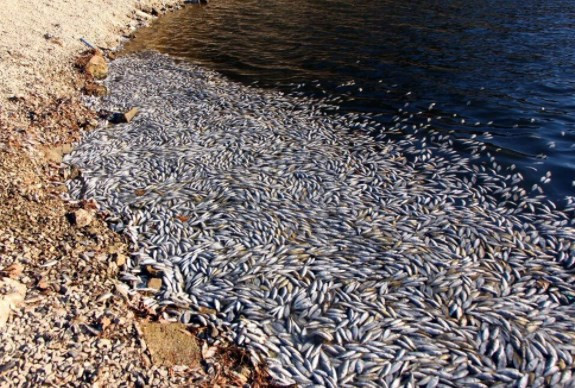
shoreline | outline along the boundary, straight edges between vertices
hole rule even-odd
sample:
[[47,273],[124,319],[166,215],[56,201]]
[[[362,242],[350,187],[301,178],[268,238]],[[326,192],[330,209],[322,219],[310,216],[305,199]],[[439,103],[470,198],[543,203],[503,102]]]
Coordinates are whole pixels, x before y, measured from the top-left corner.
[[[64,168],[61,163],[63,156],[71,151],[71,146],[98,124],[97,113],[86,107],[82,100],[82,89],[89,83],[84,75],[74,69],[74,62],[85,48],[77,37],[81,36],[101,48],[116,47],[120,41],[155,17],[184,6],[181,0],[125,1],[104,4],[82,1],[71,6],[60,2],[28,6],[16,13],[18,19],[5,16],[5,24],[14,44],[0,44],[0,51],[13,59],[0,64],[0,78],[3,82],[0,110],[0,222],[0,386],[38,384],[91,386],[127,384],[140,386],[185,385],[200,386],[258,384],[263,382],[263,372],[243,361],[242,350],[222,341],[207,338],[198,325],[167,325],[160,313],[149,311],[138,294],[132,292],[116,277],[129,259],[127,238],[110,230],[94,201],[65,202],[61,196],[67,192],[65,181],[73,174],[82,173]],[[189,360],[167,355],[172,347],[179,345],[187,347]],[[20,4],[14,0],[1,13],[8,14]]]
[[[139,252],[125,272],[133,286],[146,283],[151,268],[163,272],[160,302],[188,305],[234,327],[237,341],[265,356],[272,374],[279,382],[333,386],[364,383],[381,386],[407,383],[422,385],[512,382],[519,386],[569,382],[572,358],[569,338],[552,336],[571,323],[573,290],[569,269],[575,258],[569,250],[575,238],[570,214],[552,210],[535,198],[518,204],[507,199],[517,195],[519,175],[476,169],[468,181],[473,162],[454,153],[448,159],[431,144],[423,156],[410,138],[387,142],[382,146],[366,134],[348,133],[354,118],[322,116],[316,100],[305,101],[231,81],[217,72],[175,61],[159,53],[144,53],[115,60],[108,83],[112,92],[104,101],[104,109],[141,107],[141,114],[130,123],[93,132],[66,160],[81,167],[84,176],[69,183],[72,198],[95,198],[108,213],[117,215],[120,229],[127,225]],[[544,373],[545,356],[512,357],[490,351],[490,332],[501,347],[512,349],[511,336],[529,342],[532,332],[553,351],[566,356]],[[458,358],[470,366],[469,373],[458,375]],[[534,372],[527,363],[541,365]]]
[[[573,217],[537,201],[512,202],[507,197],[524,195],[512,183],[520,177],[486,170],[471,173],[479,182],[466,180],[470,160],[436,154],[434,146],[422,147],[423,154],[407,139],[389,142],[382,148],[366,135],[347,136],[354,118],[318,116],[316,106],[239,84],[202,67],[181,67],[154,53],[116,61],[106,83],[111,90],[101,112],[123,112],[134,106],[142,110],[133,122],[89,132],[97,123],[96,113],[85,107],[77,90],[88,87],[80,74],[73,77],[77,87],[68,95],[32,98],[12,96],[12,103],[21,108],[4,129],[9,138],[0,154],[0,210],[0,302],[9,299],[17,306],[0,338],[0,384],[186,386],[270,385],[264,364],[245,361],[262,354],[276,382],[335,386],[364,383],[375,385],[466,383],[566,384],[572,381],[573,349],[571,345],[574,290],[570,271],[575,260]],[[116,231],[128,227],[126,234],[113,234],[105,221]],[[233,328],[215,323],[223,318]],[[84,69],[87,56],[77,62]],[[83,139],[72,152],[71,143]],[[62,201],[66,194],[77,201]]]

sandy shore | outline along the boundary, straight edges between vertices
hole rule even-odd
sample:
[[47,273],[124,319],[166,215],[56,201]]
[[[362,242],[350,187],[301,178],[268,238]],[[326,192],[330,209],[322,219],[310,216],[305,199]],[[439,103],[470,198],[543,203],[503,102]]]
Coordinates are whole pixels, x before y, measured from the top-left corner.
[[138,19],[146,18],[138,12],[143,9],[146,13],[159,12],[166,9],[163,4],[170,6],[183,2],[175,0],[147,0],[143,1],[127,0],[114,1],[110,0],[98,1],[94,0],[72,1],[60,0],[40,2],[24,2],[16,0],[8,0],[3,2],[0,12],[1,23],[0,56],[0,92],[2,97],[52,93],[61,96],[75,92],[73,68],[70,66],[73,56],[86,48],[79,39],[83,38],[101,47],[115,47],[122,37],[130,34],[139,24]]
[[[163,322],[161,311],[147,311],[141,300],[116,279],[129,254],[124,238],[111,232],[93,202],[67,203],[61,199],[67,176],[81,172],[62,169],[61,158],[82,135],[96,124],[96,114],[83,106],[80,95],[87,79],[74,67],[75,60],[86,47],[79,41],[81,37],[103,49],[114,47],[138,27],[159,15],[181,5],[182,0],[99,0],[27,2],[7,0],[0,9],[0,160],[0,386],[44,385],[103,386],[158,386],[175,385],[198,386],[239,385],[257,382],[260,377],[253,368],[246,365],[241,350],[217,340],[204,338],[204,330],[196,325],[180,326]],[[186,358],[181,358],[182,349],[187,349]]]

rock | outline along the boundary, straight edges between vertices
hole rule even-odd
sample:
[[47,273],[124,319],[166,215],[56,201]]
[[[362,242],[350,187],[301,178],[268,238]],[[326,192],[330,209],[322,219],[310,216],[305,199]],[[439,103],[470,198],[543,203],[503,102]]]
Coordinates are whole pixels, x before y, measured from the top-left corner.
[[66,155],[72,152],[73,148],[72,144],[68,143],[66,143],[59,146],[62,154],[65,155]]
[[103,316],[100,320],[100,325],[102,329],[103,330],[104,330],[111,325],[112,321],[109,317],[105,316]]
[[15,94],[9,97],[8,96],[8,101],[15,102],[22,102],[26,100],[26,98],[21,94]]
[[10,277],[10,278],[14,279],[18,278],[21,274],[24,268],[20,263],[14,263],[10,265],[1,270],[0,273],[4,276]]
[[132,121],[135,116],[139,113],[139,108],[135,107],[124,113],[113,113],[109,119],[110,122],[114,124],[124,123],[128,123]]
[[153,18],[153,16],[148,13],[138,10],[136,10],[135,13],[136,18],[140,20],[149,20]]
[[115,276],[118,272],[119,271],[118,266],[115,262],[110,262],[108,265],[108,269],[107,274],[110,276]]
[[13,368],[17,366],[18,364],[16,360],[11,360],[1,365],[0,366],[0,375],[1,375]]
[[153,277],[156,277],[162,273],[162,271],[158,270],[151,265],[146,265],[145,268],[146,272]]
[[4,328],[12,310],[18,307],[24,300],[26,293],[26,287],[24,284],[12,279],[6,278],[0,280],[0,328]]
[[61,145],[43,146],[42,150],[44,157],[47,161],[59,164],[62,162],[64,155],[69,154],[72,150],[71,144],[63,144]]
[[151,368],[153,364],[152,363],[151,359],[144,353],[141,357],[143,365],[147,368]]
[[86,200],[83,200],[81,203],[82,208],[89,211],[97,211],[99,208],[99,206],[96,200],[92,198]]
[[99,349],[109,349],[112,347],[112,343],[109,339],[103,338],[102,338],[98,340],[97,339],[96,346]]
[[49,284],[43,276],[38,282],[36,287],[42,291],[46,291],[50,286]]
[[50,33],[47,33],[43,35],[46,40],[59,45],[61,46],[63,45],[61,39],[55,36]]
[[77,178],[81,176],[81,171],[77,166],[73,165],[70,168],[69,176],[68,179],[72,180]]
[[105,79],[108,74],[108,65],[105,59],[100,53],[95,53],[90,59],[86,65],[84,69],[86,73],[90,75],[96,79]]
[[202,356],[204,360],[207,360],[213,358],[217,351],[217,347],[215,346],[213,346],[211,347],[206,344],[208,343],[204,343],[202,347]]
[[131,109],[128,112],[124,113],[124,117],[126,121],[127,122],[129,122],[139,113],[139,109],[135,107]]
[[162,279],[160,278],[153,278],[149,279],[147,284],[148,288],[154,289],[156,290],[160,290],[162,286]]
[[197,366],[201,359],[201,350],[193,336],[186,330],[186,326],[180,323],[141,322],[141,329],[144,340],[152,356],[152,360],[156,364],[168,366],[180,365]]
[[63,155],[61,151],[54,147],[44,147],[42,150],[44,157],[47,161],[59,164],[61,163],[63,159]]
[[115,262],[118,267],[125,265],[127,259],[125,255],[121,253],[118,253],[116,256]]
[[94,213],[83,209],[79,209],[67,215],[72,224],[80,228],[82,228],[89,225],[93,222],[94,218]]
[[100,84],[95,82],[87,82],[84,86],[82,90],[83,93],[87,95],[101,97],[105,96],[108,94],[108,90],[105,85]]

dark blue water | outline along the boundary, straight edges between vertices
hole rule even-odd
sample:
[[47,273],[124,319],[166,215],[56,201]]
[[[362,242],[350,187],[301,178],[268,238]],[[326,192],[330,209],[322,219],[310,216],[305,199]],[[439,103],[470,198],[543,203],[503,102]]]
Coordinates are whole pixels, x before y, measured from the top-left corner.
[[[460,139],[474,136],[486,144],[487,150],[503,166],[516,165],[526,178],[526,188],[538,182],[548,195],[556,199],[575,194],[575,47],[575,1],[505,0],[501,1],[443,0],[390,1],[386,0],[311,0],[307,1],[267,0],[212,0],[207,7],[191,6],[159,19],[149,28],[140,31],[135,39],[126,46],[127,51],[155,49],[219,71],[236,80],[316,96],[338,96],[342,112],[358,112],[372,114],[386,129],[393,126],[392,120],[401,108],[402,118],[414,114],[402,132],[410,132],[411,125],[429,118],[431,127]],[[542,185],[539,179],[551,170],[551,182]],[[465,147],[457,150],[465,155]]]

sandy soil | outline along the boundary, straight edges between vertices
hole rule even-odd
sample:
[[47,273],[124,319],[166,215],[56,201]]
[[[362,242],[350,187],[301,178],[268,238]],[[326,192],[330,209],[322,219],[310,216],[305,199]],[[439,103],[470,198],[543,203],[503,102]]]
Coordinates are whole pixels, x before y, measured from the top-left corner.
[[73,88],[70,83],[72,71],[70,64],[74,54],[86,48],[79,39],[83,38],[101,47],[114,47],[122,36],[129,34],[138,24],[136,12],[139,8],[152,13],[152,7],[160,11],[165,4],[170,5],[177,2],[173,0],[81,0],[40,0],[36,1],[4,0],[0,8],[0,96],[4,98],[15,96],[23,96],[31,93],[38,94],[50,93],[60,95],[72,92]]

